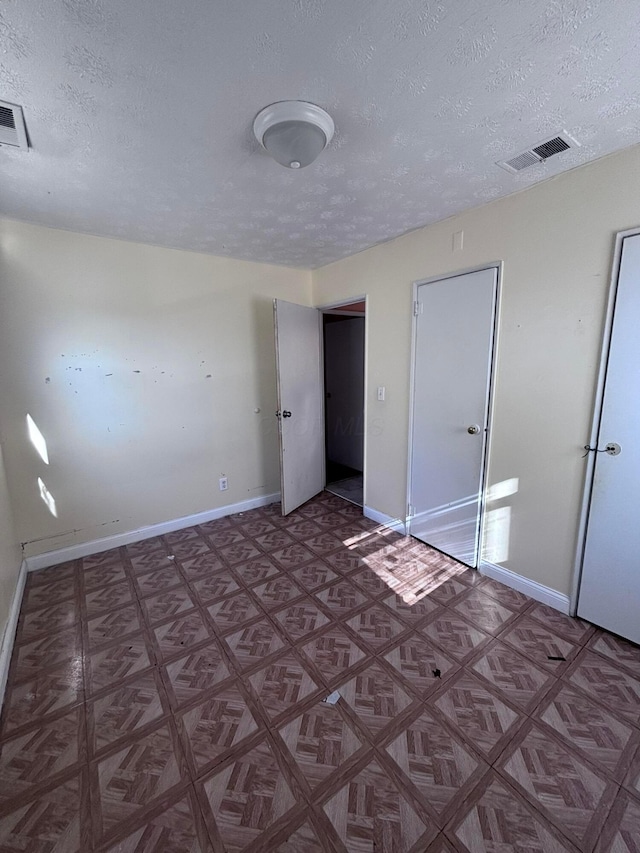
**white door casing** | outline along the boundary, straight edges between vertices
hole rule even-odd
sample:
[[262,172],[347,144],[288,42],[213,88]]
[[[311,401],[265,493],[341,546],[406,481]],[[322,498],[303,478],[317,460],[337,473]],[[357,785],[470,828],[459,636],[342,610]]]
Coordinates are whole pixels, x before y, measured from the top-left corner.
[[412,535],[472,567],[478,566],[484,468],[489,415],[489,399],[493,360],[497,298],[497,267],[492,267],[419,284],[416,289],[417,301],[414,335],[413,394],[409,484],[410,504],[409,531]]
[[321,332],[321,318],[317,309],[274,299],[274,323],[275,329],[278,423],[280,458],[282,511],[285,516],[324,489],[324,428]]
[[[619,270],[612,297],[614,307],[612,326],[604,331],[609,343],[604,349],[605,369],[604,390],[597,410],[594,449],[593,477],[589,492],[589,502],[578,603],[578,616],[640,644],[640,346],[638,342],[638,329],[640,325],[640,234],[622,237]],[[613,452],[605,452],[608,444]]]

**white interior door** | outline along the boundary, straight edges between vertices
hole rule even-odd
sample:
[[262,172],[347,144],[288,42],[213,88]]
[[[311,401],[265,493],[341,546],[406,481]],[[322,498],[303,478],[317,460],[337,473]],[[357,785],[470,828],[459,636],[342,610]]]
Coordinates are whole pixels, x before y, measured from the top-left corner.
[[274,299],[274,314],[276,353],[278,422],[279,428],[282,511],[285,516],[324,489],[324,448],[322,368],[320,315],[316,309]]
[[640,347],[638,341],[640,322],[640,234],[623,239],[608,358],[597,446],[602,452],[596,453],[578,606],[579,616],[640,644]]
[[418,310],[415,333],[413,405],[410,483],[410,515],[409,530],[412,535],[472,567],[477,567],[484,460],[487,435],[497,287],[497,268],[489,268],[420,285],[417,289]]

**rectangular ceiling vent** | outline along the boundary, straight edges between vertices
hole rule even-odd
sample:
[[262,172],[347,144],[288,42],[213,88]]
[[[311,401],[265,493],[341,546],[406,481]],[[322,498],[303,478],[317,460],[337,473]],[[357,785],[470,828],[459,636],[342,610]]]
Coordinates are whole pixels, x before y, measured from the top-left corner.
[[571,148],[579,146],[578,142],[564,131],[554,137],[544,141],[506,160],[499,161],[495,164],[514,174],[539,163],[544,162],[550,158]]
[[26,131],[22,109],[20,106],[11,103],[0,101],[0,146],[4,145],[28,150],[29,146]]

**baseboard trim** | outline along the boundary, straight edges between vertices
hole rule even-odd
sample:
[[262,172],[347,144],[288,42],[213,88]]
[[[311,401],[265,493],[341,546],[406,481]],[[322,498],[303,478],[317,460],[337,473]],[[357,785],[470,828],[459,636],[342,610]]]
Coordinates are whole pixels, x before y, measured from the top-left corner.
[[230,515],[247,511],[271,504],[280,500],[280,492],[250,499],[233,504],[129,531],[47,552],[26,558],[26,569],[30,572],[60,564],[153,537],[167,534],[174,531],[215,520]]
[[365,505],[363,508],[363,513],[365,517],[401,534],[406,535],[406,529],[405,520],[394,518]]
[[21,563],[15,588],[0,648],[0,710],[3,705],[6,687],[17,628],[20,611],[27,577],[27,566],[24,559]]
[[479,568],[480,573],[504,584],[509,587],[553,608],[569,616],[570,610],[570,601],[569,596],[562,594],[551,588],[517,574],[505,568],[487,561],[481,561]]

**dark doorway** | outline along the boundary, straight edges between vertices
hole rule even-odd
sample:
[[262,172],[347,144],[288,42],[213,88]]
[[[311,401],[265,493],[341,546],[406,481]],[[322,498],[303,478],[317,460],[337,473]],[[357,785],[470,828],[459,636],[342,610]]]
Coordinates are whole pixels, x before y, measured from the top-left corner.
[[364,428],[364,355],[365,333],[364,303],[360,303],[351,310],[352,306],[345,306],[323,314],[325,398],[326,472],[327,490],[359,506],[363,506]]

